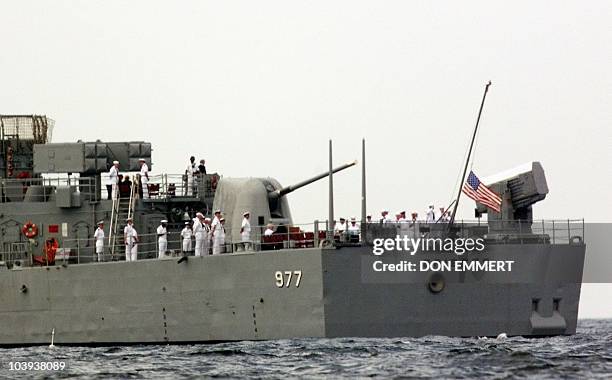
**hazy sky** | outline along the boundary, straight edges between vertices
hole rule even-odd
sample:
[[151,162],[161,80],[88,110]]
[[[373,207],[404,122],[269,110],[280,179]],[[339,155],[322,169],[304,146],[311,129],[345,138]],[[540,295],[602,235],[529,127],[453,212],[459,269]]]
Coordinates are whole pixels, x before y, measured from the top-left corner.
[[[1,2],[0,113],[45,114],[56,120],[54,142],[101,139],[106,141],[143,140],[153,143],[154,172],[182,172],[190,155],[207,159],[208,169],[229,177],[273,176],[286,186],[327,169],[327,139],[333,139],[337,164],[360,157],[360,138],[366,138],[368,150],[368,208],[372,213],[384,208],[423,212],[431,201],[442,207],[452,199],[486,80],[493,82],[484,110],[473,169],[481,178],[534,159],[543,163],[551,194],[535,207],[535,218],[585,218],[590,221],[610,221],[612,210],[612,73],[612,3],[608,1],[478,1],[350,1],[328,2],[298,1],[55,1],[51,2],[5,1]],[[309,222],[327,214],[327,182],[322,181],[289,195],[295,222]],[[353,168],[335,177],[335,213],[349,216],[360,214],[360,169]],[[584,292],[580,316],[612,316],[612,287],[603,285]],[[459,216],[471,218],[473,202],[463,198]],[[607,302],[601,303],[601,292],[608,292]]]

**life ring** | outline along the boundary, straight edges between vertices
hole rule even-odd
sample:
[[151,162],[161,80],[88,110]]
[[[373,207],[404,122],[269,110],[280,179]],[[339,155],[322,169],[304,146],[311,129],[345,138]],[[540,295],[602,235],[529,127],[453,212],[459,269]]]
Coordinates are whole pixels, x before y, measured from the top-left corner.
[[212,190],[216,190],[218,182],[218,178],[215,174],[215,176],[212,176],[211,181],[211,186]]
[[22,232],[27,238],[31,239],[35,238],[38,234],[38,226],[30,221],[29,221],[22,227]]

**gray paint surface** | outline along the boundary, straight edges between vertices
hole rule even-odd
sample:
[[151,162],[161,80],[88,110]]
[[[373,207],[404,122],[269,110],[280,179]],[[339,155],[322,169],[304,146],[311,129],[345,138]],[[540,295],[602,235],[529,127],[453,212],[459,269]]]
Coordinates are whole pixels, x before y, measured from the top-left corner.
[[[504,284],[468,276],[464,279],[449,279],[443,291],[436,294],[429,292],[425,274],[399,282],[376,283],[364,279],[363,259],[372,255],[368,247],[348,247],[337,249],[299,249],[190,258],[187,263],[177,264],[175,259],[138,261],[134,263],[116,262],[4,270],[0,274],[0,317],[3,321],[0,330],[0,345],[49,344],[51,330],[55,329],[56,344],[158,343],[272,339],[299,337],[338,337],[347,336],[388,337],[434,335],[467,336],[497,335],[502,332],[513,335],[575,334],[579,298],[582,267],[574,264],[583,260],[584,246],[507,245],[490,255],[529,255],[529,262],[549,261],[548,269],[535,265],[531,271]],[[300,286],[276,287],[275,271],[303,271]],[[533,298],[541,299],[537,312],[532,309]],[[553,311],[554,298],[561,299],[559,310]],[[24,284],[28,292],[20,291]]]

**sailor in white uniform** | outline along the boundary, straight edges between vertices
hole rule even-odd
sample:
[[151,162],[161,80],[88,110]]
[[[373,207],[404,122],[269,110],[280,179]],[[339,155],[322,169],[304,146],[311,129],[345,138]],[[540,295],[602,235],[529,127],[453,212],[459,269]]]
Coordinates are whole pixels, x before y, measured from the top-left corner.
[[222,210],[218,209],[214,211],[214,216],[212,221],[211,228],[214,234],[214,232],[216,227],[219,222],[219,220],[221,217],[221,211]]
[[347,229],[346,219],[343,217],[342,216],[339,220],[339,223],[336,224],[334,228],[335,229],[335,233],[341,235],[345,233]]
[[381,223],[390,223],[391,221],[391,220],[388,214],[389,214],[389,211],[387,210],[382,210],[381,213],[382,218],[380,219]]
[[104,238],[105,236],[103,228],[104,228],[104,222],[102,221],[97,222],[98,227],[94,233],[95,245],[95,251],[96,251],[98,263],[99,262],[105,261],[103,260],[104,250]]
[[168,221],[164,219],[165,220],[161,220],[161,225],[157,227],[158,247],[158,258],[160,259],[164,257],[167,250],[168,241],[167,240],[167,225]]
[[266,230],[264,232],[264,236],[272,236],[274,233],[274,225],[270,223],[269,225],[268,223]]
[[242,244],[245,251],[246,250],[250,250],[251,248],[251,237],[250,239],[251,228],[249,218],[250,220],[250,213],[247,211],[243,213],[243,219],[240,231]]
[[193,233],[195,237],[195,256],[204,256],[204,249],[205,239],[207,234],[203,226],[204,216],[201,212],[197,212],[194,220],[193,229]]
[[197,172],[197,167],[195,163],[195,158],[196,157],[192,156],[190,158],[190,162],[189,162],[185,172],[186,172],[187,178],[187,184],[186,195],[189,196],[193,196],[194,194],[193,189],[194,191],[194,172]]
[[222,216],[219,220],[219,222],[213,230],[213,255],[217,255],[222,253],[222,249],[225,244],[225,230],[224,223],[225,225],[225,220]]
[[360,233],[360,227],[357,223],[355,217],[351,217],[350,223],[348,226],[348,235],[353,238],[350,240],[354,240],[356,235],[357,236],[357,240]]
[[192,230],[189,221],[185,221],[185,226],[181,232],[182,244],[182,251],[184,255],[186,255],[191,251],[192,247]]
[[435,213],[434,206],[432,203],[429,207],[429,208],[426,213],[426,222],[429,223],[434,223],[435,221]]
[[140,168],[140,181],[142,188],[143,199],[149,199],[149,195],[148,186],[149,177],[148,173],[149,171],[148,166],[145,159],[142,157],[139,161],[141,165]]
[[131,261],[132,255],[132,249],[135,245],[136,241],[135,234],[135,230],[133,224],[132,218],[127,218],[126,220],[127,224],[124,229],[124,240],[126,248],[125,249],[125,256],[126,262]]
[[108,199],[116,199],[118,194],[118,187],[119,177],[118,179],[119,161],[113,161],[113,165],[109,171],[109,181],[107,185]]
[[133,236],[134,242],[131,251],[131,261],[133,262],[137,261],[138,250],[138,246],[139,240],[137,231],[133,226]]

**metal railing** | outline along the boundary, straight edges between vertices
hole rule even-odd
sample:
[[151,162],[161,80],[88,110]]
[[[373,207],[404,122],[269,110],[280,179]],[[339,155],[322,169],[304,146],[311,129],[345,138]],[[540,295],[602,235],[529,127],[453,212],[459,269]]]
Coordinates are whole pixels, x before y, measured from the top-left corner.
[[[584,241],[584,235],[585,224],[583,219],[547,220],[543,219],[530,222],[518,220],[498,220],[492,221],[470,220],[456,220],[451,231],[457,237],[484,237],[489,244],[517,243],[576,244]],[[373,222],[367,224],[368,242],[374,237],[382,236],[389,237],[399,235],[406,235],[413,237],[449,235],[449,228],[448,223],[444,222],[435,223],[416,220],[417,221],[394,222]]]
[[[514,229],[506,231],[496,230],[491,235],[487,222],[457,220],[455,226],[456,237],[485,237],[487,244],[519,243],[524,244],[582,244],[584,240],[584,220],[543,220],[535,221],[528,227],[522,222],[518,230]],[[232,231],[226,230],[224,241],[220,243],[222,254],[229,254],[250,251],[258,251],[309,248],[322,246],[326,239],[327,221],[285,226],[277,226],[272,236],[264,236],[265,226],[252,226],[249,240],[245,242],[239,237],[239,226]],[[366,235],[364,240],[361,235],[347,229],[334,232],[334,242],[338,245],[353,245],[370,244],[373,238],[393,238],[406,232],[407,236],[422,237],[443,230],[444,225],[416,221],[403,223],[367,223],[365,227]],[[59,248],[55,258],[55,265],[89,263],[97,261],[94,239],[58,238]],[[0,253],[0,260],[6,264],[19,261],[24,265],[33,265],[32,255],[43,255],[42,247],[31,245],[28,241],[11,244],[11,248]],[[137,260],[158,258],[158,236],[153,234],[138,234],[137,253]],[[166,257],[180,256],[184,254],[180,229],[182,225],[178,223],[168,225]],[[120,261],[125,259],[125,246],[121,230],[124,226],[121,222],[117,237],[112,245],[105,244],[103,261]],[[193,255],[195,241],[192,235],[191,242],[191,250],[187,253]],[[209,254],[212,254],[213,241],[209,241]],[[234,241],[231,236],[238,236]]]
[[4,179],[0,180],[0,185],[3,190],[2,202],[47,202],[56,197],[59,189],[65,189],[70,195],[77,194],[83,200],[98,200],[98,196],[96,191],[97,177],[52,177],[50,178]]
[[[221,177],[217,174],[195,175],[191,181],[187,175],[175,174],[158,174],[149,176],[149,180],[147,184],[149,197],[151,199],[163,199],[179,197],[199,198],[202,193],[206,197],[212,197],[218,180]],[[141,185],[138,174],[134,174],[129,177],[132,179],[129,183],[125,182],[119,182],[118,187],[119,194],[126,198],[135,187],[138,197],[142,197],[142,191],[139,189]],[[106,188],[102,190],[102,198],[108,198],[108,191]]]

